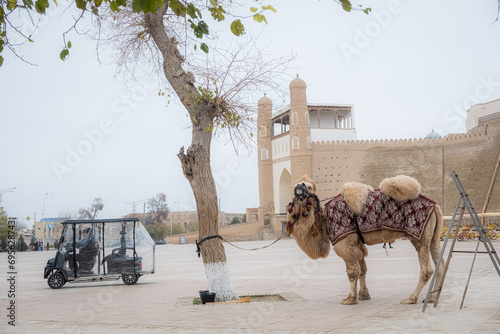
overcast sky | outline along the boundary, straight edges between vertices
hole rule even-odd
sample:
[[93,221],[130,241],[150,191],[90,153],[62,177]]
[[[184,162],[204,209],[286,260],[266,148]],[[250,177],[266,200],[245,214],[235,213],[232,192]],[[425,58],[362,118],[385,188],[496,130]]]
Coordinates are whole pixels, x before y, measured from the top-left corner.
[[[76,213],[80,207],[88,207],[95,197],[102,197],[105,207],[99,218],[120,217],[132,211],[131,202],[149,198],[160,192],[165,193],[171,210],[195,210],[194,200],[189,184],[184,177],[176,154],[181,146],[189,147],[190,129],[186,113],[176,100],[169,103],[158,95],[158,82],[152,77],[125,84],[113,76],[116,69],[112,61],[97,62],[94,42],[72,36],[71,58],[64,63],[57,58],[62,46],[60,34],[68,28],[70,21],[59,18],[63,11],[53,10],[41,24],[31,43],[20,48],[20,54],[38,66],[31,66],[20,61],[4,50],[5,63],[0,69],[0,158],[0,189],[16,187],[15,191],[5,193],[1,204],[9,214],[23,220],[27,217],[55,217],[64,212]],[[498,2],[494,0],[470,1],[359,1],[374,10],[371,15],[345,12],[330,0],[273,1],[278,13],[267,15],[269,26],[247,24],[247,31],[260,35],[259,45],[267,46],[266,53],[277,56],[289,54],[292,49],[299,56],[290,75],[291,80],[297,73],[307,84],[308,101],[312,103],[354,104],[355,122],[359,139],[423,138],[434,129],[442,135],[465,132],[465,114],[470,105],[500,98],[500,23],[496,22]],[[225,212],[244,212],[245,208],[258,206],[257,158],[243,151],[237,156],[223,137],[213,142],[212,164],[222,208]],[[143,204],[137,204],[136,212],[143,212]]]

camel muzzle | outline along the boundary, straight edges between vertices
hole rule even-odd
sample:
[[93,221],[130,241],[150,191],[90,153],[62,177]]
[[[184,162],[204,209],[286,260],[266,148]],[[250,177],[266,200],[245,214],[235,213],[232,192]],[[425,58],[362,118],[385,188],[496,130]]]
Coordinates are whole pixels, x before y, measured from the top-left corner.
[[294,190],[294,194],[297,199],[302,200],[306,198],[309,194],[309,192],[307,189],[306,185],[303,183],[299,184],[297,184]]

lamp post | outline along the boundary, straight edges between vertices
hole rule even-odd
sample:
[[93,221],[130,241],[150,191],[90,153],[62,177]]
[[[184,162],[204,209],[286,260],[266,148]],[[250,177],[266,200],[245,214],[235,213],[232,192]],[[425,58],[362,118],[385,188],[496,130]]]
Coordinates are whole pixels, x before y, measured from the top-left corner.
[[5,193],[9,192],[13,192],[16,188],[14,186],[13,188],[9,188],[1,189],[0,192],[0,205],[2,201],[2,195]]
[[45,209],[45,202],[48,196],[49,198],[55,194],[53,193],[49,195],[46,192],[43,201],[43,205],[42,218],[41,223],[42,221],[42,252],[45,247],[45,220],[44,222],[45,215],[44,217]]
[[174,209],[174,206],[177,206],[178,209],[178,205],[179,201],[175,201],[172,205],[172,208],[169,214],[170,214],[170,236],[172,236],[172,229],[173,219],[173,215],[172,213]]
[[146,201],[144,198],[143,200],[127,202],[123,202],[127,205],[131,205],[132,207],[133,213],[135,216],[136,210],[136,205],[142,203],[144,203],[143,220],[144,220],[143,225],[146,225],[146,216],[145,212],[146,206]]

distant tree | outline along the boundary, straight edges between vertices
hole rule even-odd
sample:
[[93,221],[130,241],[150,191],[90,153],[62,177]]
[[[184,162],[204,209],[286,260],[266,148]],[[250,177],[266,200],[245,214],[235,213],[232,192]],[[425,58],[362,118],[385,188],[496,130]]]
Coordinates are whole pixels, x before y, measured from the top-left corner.
[[3,207],[0,207],[0,249],[6,249],[7,245],[8,230],[7,221],[8,218],[6,213]]
[[54,248],[57,249],[59,248],[59,240],[55,240],[54,244]]
[[167,224],[159,223],[161,224],[156,224],[157,230],[158,228],[159,235],[161,240],[164,240],[169,233],[170,231],[169,226],[165,225]]
[[73,219],[78,217],[78,215],[74,212],[63,210],[58,213],[58,217],[68,219]]
[[18,240],[18,246],[17,250],[24,251],[26,251],[28,247],[28,246],[24,240],[23,236],[22,235],[21,233]]
[[145,226],[146,229],[149,233],[151,237],[154,241],[155,243],[160,239],[159,236],[159,232],[156,226],[157,225],[150,224]]
[[88,209],[84,208],[80,208],[78,212],[78,215],[80,219],[95,219],[97,216],[98,212],[103,210],[104,205],[102,199],[103,198],[97,197],[99,198],[95,198],[91,205]]
[[199,227],[198,222],[196,221],[191,221],[193,222],[189,222],[187,226],[187,232],[193,232],[198,231]]
[[172,229],[172,235],[183,234],[185,232],[182,226],[178,224],[173,224]]
[[150,225],[146,225],[146,229],[149,233],[151,237],[155,242],[155,243],[159,241],[160,240],[164,240],[166,236],[167,236],[169,232],[169,228],[164,224],[148,224]]
[[24,221],[22,221],[16,220],[16,225],[15,223],[14,229],[17,233],[18,232],[24,229],[27,229],[28,227],[28,223]]
[[29,245],[31,246],[35,244],[36,240],[34,237],[31,237]]
[[232,222],[231,220],[230,225],[236,224],[240,223],[240,219],[237,217],[233,217]]
[[158,224],[164,222],[168,217],[169,213],[169,209],[166,200],[167,196],[163,193],[158,193],[147,201],[149,213],[151,214],[151,218],[150,222],[154,224]]
[[247,217],[245,213],[242,220],[243,224],[244,223],[247,221]]

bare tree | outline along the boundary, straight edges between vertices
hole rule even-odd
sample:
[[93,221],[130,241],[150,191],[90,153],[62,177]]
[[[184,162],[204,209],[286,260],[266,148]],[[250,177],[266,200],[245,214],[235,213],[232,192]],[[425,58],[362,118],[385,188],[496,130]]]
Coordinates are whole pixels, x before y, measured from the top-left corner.
[[97,216],[98,212],[103,210],[104,205],[102,199],[103,198],[97,197],[99,198],[95,198],[91,205],[88,209],[84,208],[80,208],[78,212],[79,219],[95,219]]
[[[258,22],[267,22],[263,14],[276,10],[271,6],[252,2],[256,6],[249,9],[237,0],[219,0],[215,1],[195,0],[133,0],[104,2],[95,0],[74,2],[82,13],[75,16],[75,24],[63,35],[64,47],[59,57],[64,61],[70,53],[71,43],[67,37],[69,33],[79,33],[78,22],[90,16],[97,27],[97,52],[106,44],[116,49],[117,61],[127,75],[134,76],[135,72],[155,73],[166,81],[168,87],[186,108],[192,131],[192,141],[187,150],[181,147],[178,156],[183,172],[190,184],[196,201],[199,220],[199,243],[210,291],[217,293],[217,300],[224,301],[236,299],[237,295],[228,271],[224,249],[218,235],[218,212],[216,188],[210,165],[212,139],[214,135],[224,134],[237,151],[239,143],[251,147],[254,130],[256,103],[264,91],[274,92],[279,96],[284,96],[281,85],[288,66],[293,57],[266,60],[250,37],[246,43],[224,45],[220,36],[214,34],[215,30],[209,27],[205,21],[212,20],[211,25],[231,17],[230,31],[235,35],[244,36],[244,27],[240,19],[245,19],[236,13],[243,7],[246,16]],[[0,15],[4,23],[0,25],[0,44],[4,44],[13,52],[12,45],[7,38],[16,26],[10,21],[18,11],[33,13],[32,3],[28,3],[21,8],[16,7],[5,15]],[[102,208],[102,201],[88,209],[81,209],[79,213],[81,217],[94,218]],[[38,0],[36,10],[43,14],[50,4]],[[28,35],[21,34],[26,41],[30,40]]]
[[58,214],[58,217],[68,219],[73,219],[77,217],[77,214],[74,212],[64,210],[60,210]]
[[192,139],[191,144],[187,150],[181,147],[178,155],[184,175],[190,183],[196,202],[199,220],[199,244],[207,278],[209,290],[216,293],[218,301],[230,301],[238,298],[228,270],[225,252],[221,240],[218,236],[218,209],[216,188],[210,165],[212,137],[217,134],[225,134],[236,150],[239,144],[251,146],[255,125],[256,100],[261,97],[264,89],[281,96],[285,96],[281,86],[287,69],[294,56],[266,60],[263,54],[255,45],[255,41],[249,38],[246,43],[218,46],[219,40],[213,43],[208,54],[194,51],[198,41],[190,37],[190,20],[175,15],[174,11],[166,1],[155,13],[132,13],[130,9],[124,8],[120,12],[101,16],[99,23],[99,43],[110,43],[118,52],[117,58],[124,71],[133,75],[139,63],[142,70],[149,64],[151,70],[162,68],[164,77],[172,90],[186,109],[191,123]]
[[166,200],[166,195],[163,193],[158,193],[147,201],[149,212],[152,216],[151,224],[159,224],[167,220],[170,211],[169,210]]

